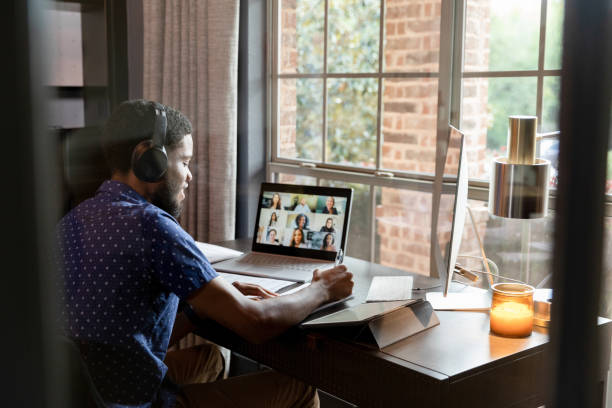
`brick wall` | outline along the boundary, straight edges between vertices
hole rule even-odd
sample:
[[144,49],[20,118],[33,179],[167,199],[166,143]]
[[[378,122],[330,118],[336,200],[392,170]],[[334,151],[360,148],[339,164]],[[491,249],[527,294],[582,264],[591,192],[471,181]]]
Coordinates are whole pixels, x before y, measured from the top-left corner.
[[[382,166],[389,169],[434,173],[435,167],[436,133],[438,102],[438,78],[386,79],[383,84],[382,153]],[[428,275],[430,270],[429,247],[431,228],[431,193],[382,188],[379,202],[376,209],[376,228],[380,243],[377,249],[377,258],[380,263]],[[441,0],[386,0],[384,65],[386,72],[438,72]],[[485,167],[487,83],[467,86],[464,92],[468,94],[463,107],[463,119],[472,125],[467,140],[467,149],[471,175]],[[295,157],[296,131],[296,80],[282,80],[279,89],[279,151],[285,157]],[[470,7],[480,7],[482,21],[471,25],[474,31],[466,34],[466,53],[471,69],[487,69],[488,55],[481,41],[488,41],[488,0],[475,0],[470,2]],[[298,54],[296,48],[296,2],[284,0],[282,4],[281,72],[296,72]],[[480,224],[484,232],[486,217],[479,216]],[[471,230],[466,228],[466,242],[476,242],[467,237]]]
[[[436,130],[438,102],[437,78],[431,79],[385,80],[383,126],[383,164],[385,168],[430,173],[435,172]],[[428,275],[430,271],[431,194],[418,192],[383,188],[380,203],[377,207],[377,232],[380,238],[379,261],[383,264]],[[440,0],[391,0],[387,2],[385,63],[387,71],[438,72],[440,15]],[[463,122],[467,121],[472,125],[466,141],[466,147],[470,174],[480,174],[485,168],[487,88],[485,84],[466,85],[462,110]],[[469,57],[470,69],[483,70],[488,68],[488,49],[482,41],[488,41],[488,0],[470,1],[470,7],[480,7],[482,21],[469,25],[474,32],[466,33],[466,61]],[[476,252],[477,243],[470,225],[466,223],[461,252]],[[481,235],[486,228],[486,208],[479,206],[475,211]],[[441,223],[442,235],[450,235],[450,223]]]
[[[279,109],[279,125],[278,134],[279,136],[278,145],[280,155],[286,157],[296,157],[296,137],[297,85],[297,79],[285,79],[279,82],[279,99],[278,103]],[[281,0],[281,25],[282,29],[280,35],[281,39],[280,60],[280,72],[285,73],[296,73],[298,65],[297,36],[296,27],[297,18],[296,14],[297,4],[297,0]]]

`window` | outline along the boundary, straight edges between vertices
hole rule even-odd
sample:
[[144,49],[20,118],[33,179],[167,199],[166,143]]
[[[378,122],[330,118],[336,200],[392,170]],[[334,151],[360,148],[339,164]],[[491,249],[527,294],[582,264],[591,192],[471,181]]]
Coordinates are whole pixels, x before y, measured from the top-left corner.
[[[538,132],[544,133],[559,131],[558,117],[560,96],[561,40],[563,13],[563,0],[518,0],[510,2],[498,0],[464,0],[462,25],[464,33],[461,39],[463,47],[461,83],[455,83],[453,91],[461,94],[458,116],[461,129],[471,136],[467,141],[475,164],[470,170],[470,177],[478,179],[489,180],[489,164],[492,158],[506,155],[508,115],[536,115],[538,119]],[[545,139],[540,144],[540,156],[550,159],[552,163],[552,184],[554,188],[556,177],[558,139]],[[456,56],[461,50],[455,50]]]
[[[504,154],[508,114],[530,114],[539,116],[539,132],[558,131],[561,40],[563,1],[553,0],[508,2],[501,0],[457,0],[453,2],[428,0],[275,0],[270,7],[270,144],[268,178],[275,181],[301,180],[310,184],[351,186],[355,189],[360,217],[352,217],[348,251],[349,255],[429,275],[429,238],[431,231],[431,195],[438,132],[446,132],[449,120],[466,132],[471,181],[470,198],[487,201],[487,175],[491,157]],[[542,146],[542,153],[555,160],[555,140],[547,140]],[[488,217],[482,215],[480,224],[489,229]],[[406,238],[415,241],[416,245],[402,245]],[[473,203],[486,214],[486,207]]]

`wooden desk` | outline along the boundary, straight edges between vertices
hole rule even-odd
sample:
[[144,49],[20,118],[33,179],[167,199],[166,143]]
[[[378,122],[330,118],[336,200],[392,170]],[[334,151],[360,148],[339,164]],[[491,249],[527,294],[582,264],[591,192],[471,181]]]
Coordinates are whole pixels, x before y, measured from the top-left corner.
[[[341,331],[305,331],[295,328],[276,339],[261,345],[250,344],[228,330],[213,323],[199,330],[202,335],[236,352],[317,387],[361,407],[537,407],[545,404],[547,381],[547,329],[536,328],[530,337],[521,339],[502,338],[489,333],[489,315],[482,312],[438,312],[441,324],[391,346],[392,351],[401,358],[343,340]],[[347,303],[353,305],[364,302],[372,276],[406,274],[398,270],[347,257],[345,263],[355,276],[354,298]],[[600,319],[599,326],[601,335],[607,345],[602,351],[605,361],[609,361],[612,324],[610,320]],[[247,251],[251,240],[237,240],[221,243],[225,246]],[[415,286],[432,282],[419,277]],[[603,371],[599,380],[605,382],[607,371]]]

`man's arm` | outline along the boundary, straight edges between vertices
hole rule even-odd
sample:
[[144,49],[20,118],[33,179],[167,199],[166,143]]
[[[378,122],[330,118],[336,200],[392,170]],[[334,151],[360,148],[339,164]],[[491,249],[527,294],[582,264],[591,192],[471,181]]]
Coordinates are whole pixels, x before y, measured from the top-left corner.
[[353,286],[352,275],[343,264],[332,269],[323,271],[315,271],[311,285],[291,295],[281,296],[256,301],[246,297],[233,286],[219,278],[215,278],[187,299],[200,317],[212,319],[250,341],[256,343],[260,343],[276,336],[306,318],[316,307],[326,302],[347,297],[352,291]]

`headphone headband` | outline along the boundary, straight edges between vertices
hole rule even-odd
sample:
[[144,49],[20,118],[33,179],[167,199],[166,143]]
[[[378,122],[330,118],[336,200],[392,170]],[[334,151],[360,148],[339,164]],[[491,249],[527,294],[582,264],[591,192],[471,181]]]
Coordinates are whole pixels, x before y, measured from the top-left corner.
[[160,181],[166,173],[168,164],[167,161],[167,154],[164,145],[166,136],[167,124],[167,117],[164,109],[155,107],[155,120],[152,138],[139,143],[134,150],[132,156],[132,168],[135,174],[140,180],[151,183]]
[[152,140],[154,146],[162,148],[164,147],[165,139],[167,128],[167,120],[166,111],[159,108],[155,108],[155,114],[156,116],[153,133]]

